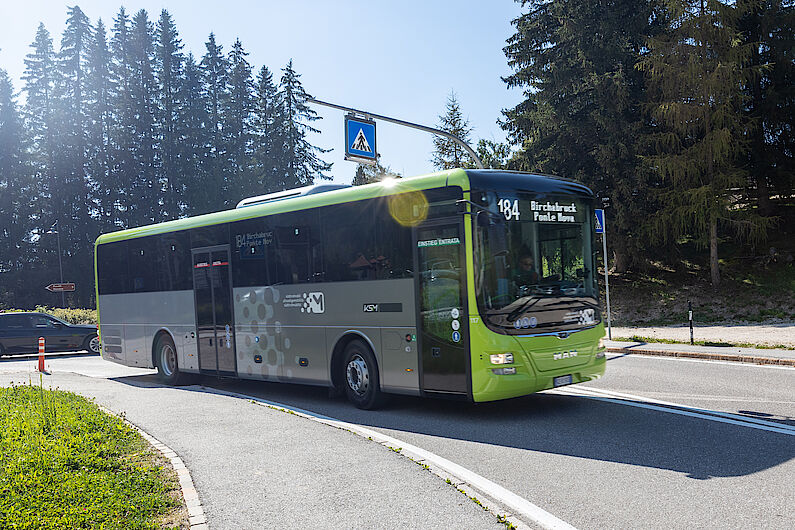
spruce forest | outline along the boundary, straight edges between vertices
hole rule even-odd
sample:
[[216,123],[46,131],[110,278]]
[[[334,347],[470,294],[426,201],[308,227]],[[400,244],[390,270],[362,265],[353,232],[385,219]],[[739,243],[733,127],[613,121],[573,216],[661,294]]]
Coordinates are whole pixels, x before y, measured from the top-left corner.
[[[646,269],[690,272],[707,276],[713,288],[719,286],[727,246],[742,263],[768,265],[771,260],[786,266],[791,281],[786,288],[795,291],[792,257],[795,220],[795,138],[792,119],[795,114],[795,11],[791,0],[535,0],[521,2],[528,11],[513,22],[516,30],[505,49],[513,73],[504,80],[511,87],[522,88],[526,97],[519,105],[504,111],[503,124],[517,150],[509,163],[510,168],[549,173],[576,179],[591,187],[606,210],[616,273]],[[749,267],[740,266],[742,276]]]
[[[511,73],[504,78],[505,86],[522,92],[521,102],[496,117],[508,135],[507,143],[479,140],[477,152],[488,167],[547,173],[578,180],[591,188],[607,212],[611,246],[610,269],[616,272],[660,270],[695,272],[717,288],[729,254],[745,262],[784,265],[795,286],[792,259],[795,218],[795,111],[795,3],[789,0],[526,0],[504,50]],[[81,285],[70,298],[70,306],[93,307],[93,241],[101,233],[234,207],[239,198],[305,185],[331,176],[322,151],[307,138],[317,117],[307,104],[307,95],[291,62],[277,70],[253,67],[240,40],[224,51],[211,33],[200,57],[183,48],[175,22],[165,9],[154,22],[144,10],[131,14],[121,7],[109,28],[71,6],[59,50],[44,25],[35,31],[20,88],[0,71],[0,308],[54,301],[41,287],[58,279],[58,236],[67,280]],[[472,130],[453,91],[438,126],[468,140]],[[438,169],[473,164],[455,145],[437,137],[431,162]],[[357,169],[354,184],[371,182],[393,171],[382,165]]]
[[99,234],[233,207],[243,197],[311,184],[315,179],[328,178],[329,165],[322,160],[322,151],[306,139],[317,116],[305,103],[308,97],[291,62],[276,72],[263,65],[256,73],[240,40],[225,52],[211,33],[201,58],[183,49],[175,22],[165,9],[154,22],[143,9],[132,15],[121,7],[108,30],[100,19],[93,23],[77,5],[70,8],[59,51],[55,51],[49,30],[40,24],[30,47],[22,87],[26,101],[21,107],[6,71],[0,71],[0,306],[28,306],[56,300],[42,288],[59,280],[57,237],[60,241],[66,281],[77,282],[78,290],[68,296],[71,307],[94,306],[93,243]]

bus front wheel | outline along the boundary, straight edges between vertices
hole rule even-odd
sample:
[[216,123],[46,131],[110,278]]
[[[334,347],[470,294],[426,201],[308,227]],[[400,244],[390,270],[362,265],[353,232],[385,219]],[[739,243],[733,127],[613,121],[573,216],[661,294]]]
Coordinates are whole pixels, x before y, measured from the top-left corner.
[[172,339],[167,334],[161,334],[157,341],[155,348],[156,356],[156,366],[159,379],[167,384],[173,385],[183,384],[186,374],[182,374],[179,370],[177,354],[176,348]]
[[383,402],[384,396],[380,389],[378,369],[373,352],[363,341],[356,339],[349,342],[344,351],[344,383],[347,397],[357,408],[369,410],[378,408]]

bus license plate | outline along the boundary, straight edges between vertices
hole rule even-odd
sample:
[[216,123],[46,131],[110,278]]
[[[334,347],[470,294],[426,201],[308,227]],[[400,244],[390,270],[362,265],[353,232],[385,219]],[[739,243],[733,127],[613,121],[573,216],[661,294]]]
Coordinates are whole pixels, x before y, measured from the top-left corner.
[[553,378],[553,386],[558,387],[572,384],[573,380],[571,374],[566,375]]

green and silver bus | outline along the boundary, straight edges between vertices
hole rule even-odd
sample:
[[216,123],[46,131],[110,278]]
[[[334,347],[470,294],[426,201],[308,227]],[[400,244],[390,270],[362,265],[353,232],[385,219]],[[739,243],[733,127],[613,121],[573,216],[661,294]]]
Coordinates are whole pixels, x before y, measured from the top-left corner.
[[559,178],[518,172],[458,169],[411,178],[389,180],[357,187],[334,185],[316,186],[245,199],[234,209],[101,235],[95,246],[95,271],[103,359],[130,366],[156,368],[163,381],[176,385],[198,374],[327,386],[344,393],[358,408],[377,408],[385,393],[459,398],[477,402],[505,399],[600,377],[605,371],[604,332],[599,303],[595,260],[593,194],[586,186]]

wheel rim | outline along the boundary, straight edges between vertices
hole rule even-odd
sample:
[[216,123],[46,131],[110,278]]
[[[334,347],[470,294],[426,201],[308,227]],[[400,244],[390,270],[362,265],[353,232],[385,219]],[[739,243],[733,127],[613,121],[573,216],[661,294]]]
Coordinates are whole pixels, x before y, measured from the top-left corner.
[[173,348],[170,344],[166,344],[161,347],[161,367],[165,376],[169,377],[174,374],[177,365],[176,354]]
[[348,363],[346,371],[347,379],[349,387],[358,395],[365,395],[369,387],[369,371],[366,363],[360,354],[356,354]]
[[100,353],[101,345],[100,346],[100,341],[98,337],[93,337],[89,343],[89,348],[91,352],[96,353]]

